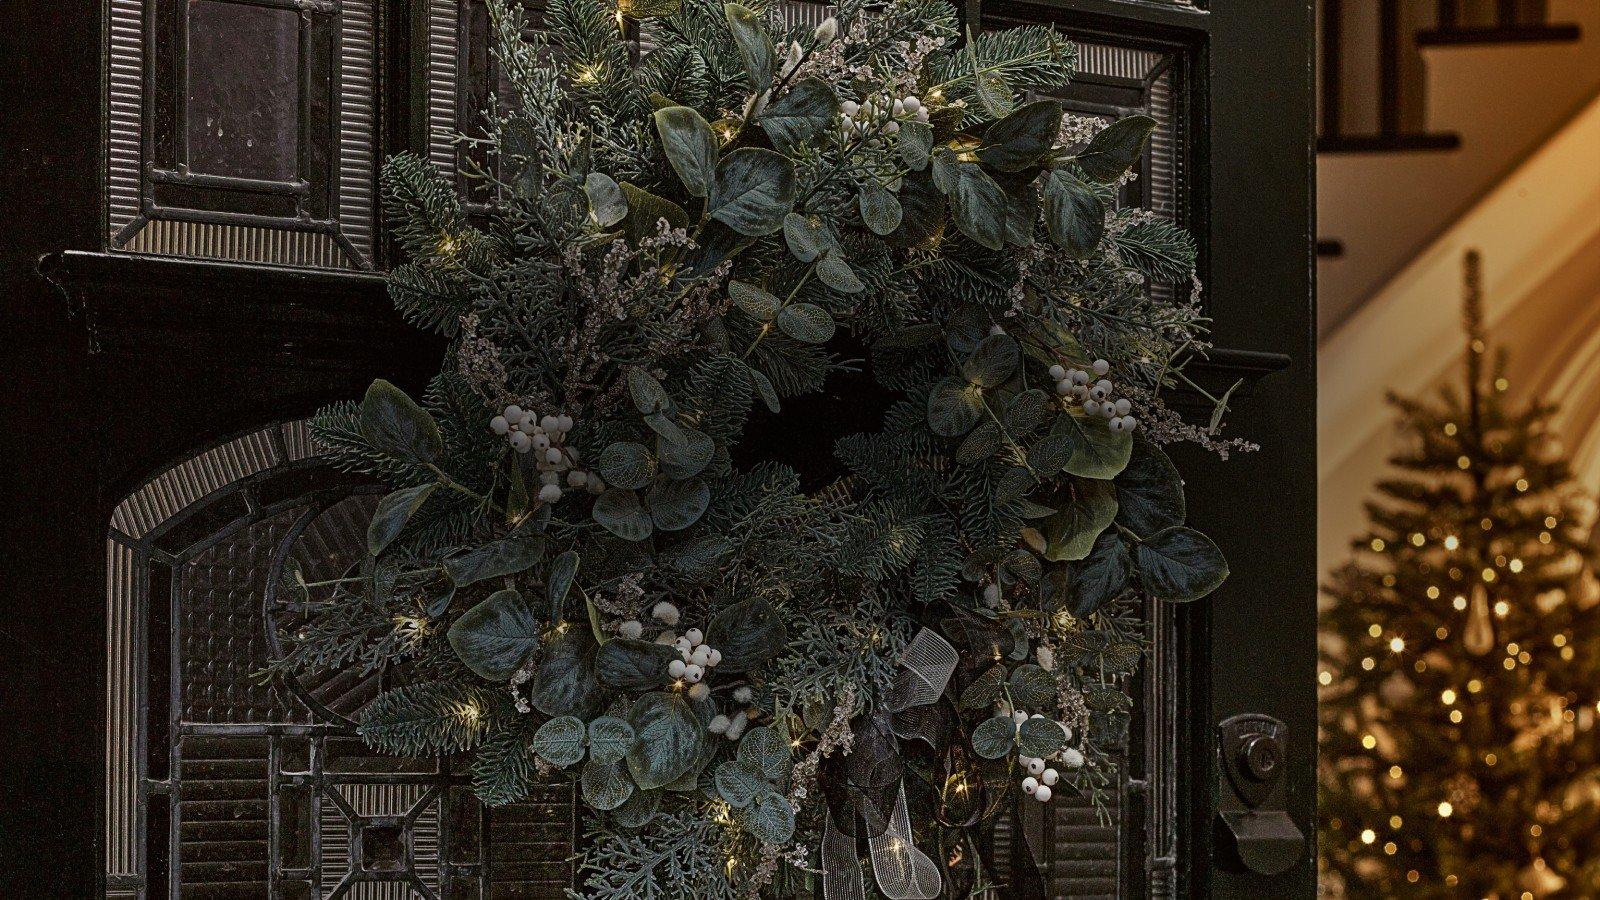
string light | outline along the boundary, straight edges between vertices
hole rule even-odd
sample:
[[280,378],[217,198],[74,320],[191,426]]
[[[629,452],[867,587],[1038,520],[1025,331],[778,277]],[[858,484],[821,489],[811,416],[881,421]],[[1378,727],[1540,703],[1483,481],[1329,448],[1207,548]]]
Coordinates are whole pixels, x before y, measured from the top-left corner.
[[1460,542],[1459,538],[1454,535],[1450,535],[1445,538],[1444,543],[1445,549],[1453,551],[1459,548]]
[[1449,818],[1453,813],[1454,809],[1452,804],[1447,801],[1441,801],[1438,805],[1437,809],[1438,815],[1442,818]]

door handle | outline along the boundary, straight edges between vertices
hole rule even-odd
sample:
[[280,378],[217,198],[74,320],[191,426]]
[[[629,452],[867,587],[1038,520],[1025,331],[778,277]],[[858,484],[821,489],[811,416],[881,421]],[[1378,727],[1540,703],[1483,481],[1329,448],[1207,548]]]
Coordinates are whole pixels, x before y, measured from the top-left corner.
[[1306,852],[1306,836],[1287,813],[1282,778],[1286,762],[1287,727],[1276,718],[1260,714],[1246,714],[1229,717],[1219,725],[1219,803],[1217,829],[1219,863],[1263,875],[1278,875],[1297,865]]

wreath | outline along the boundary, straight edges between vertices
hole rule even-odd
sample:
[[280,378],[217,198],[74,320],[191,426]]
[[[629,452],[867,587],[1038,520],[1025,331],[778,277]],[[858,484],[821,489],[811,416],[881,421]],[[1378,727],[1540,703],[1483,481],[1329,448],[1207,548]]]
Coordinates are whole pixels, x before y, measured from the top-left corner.
[[[1126,686],[1145,648],[1144,601],[1193,601],[1219,586],[1227,567],[1213,542],[1186,526],[1182,481],[1160,444],[1188,438],[1227,453],[1217,425],[1187,425],[1164,399],[1189,382],[1182,365],[1206,348],[1189,234],[1117,200],[1156,123],[1140,115],[1109,123],[1070,115],[1048,94],[1070,78],[1075,46],[1046,27],[959,36],[955,10],[941,0],[845,1],[818,27],[787,26],[773,10],[699,0],[553,0],[535,31],[517,7],[491,1],[496,61],[511,91],[491,101],[484,135],[461,139],[475,205],[420,158],[400,155],[385,168],[384,208],[408,261],[392,272],[390,293],[409,320],[449,337],[445,363],[419,402],[386,381],[315,416],[313,432],[331,461],[391,487],[371,515],[366,562],[343,578],[311,584],[293,567],[285,577],[298,612],[276,672],[384,671],[391,685],[359,714],[359,735],[378,752],[468,756],[474,791],[488,804],[516,803],[549,778],[571,777],[588,812],[576,896],[602,898],[808,896],[820,886],[828,898],[964,896],[1039,876],[1032,865],[999,866],[989,832],[1066,793],[1106,803],[1132,711]],[[835,460],[780,464],[790,440],[808,445],[832,440]],[[839,435],[833,422],[855,418],[882,398],[878,430]],[[844,385],[847,409],[805,398]]]

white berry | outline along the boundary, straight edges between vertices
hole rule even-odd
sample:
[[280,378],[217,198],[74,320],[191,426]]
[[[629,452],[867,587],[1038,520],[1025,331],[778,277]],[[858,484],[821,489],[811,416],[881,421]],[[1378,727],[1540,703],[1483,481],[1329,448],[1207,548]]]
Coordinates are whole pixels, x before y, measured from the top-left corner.
[[676,659],[669,662],[668,667],[668,676],[675,679],[684,678],[688,666],[684,661]]
[[569,415],[563,414],[557,417],[557,425],[559,430],[564,433],[571,431],[575,424],[573,418]]
[[558,485],[546,485],[541,488],[538,496],[541,501],[547,503],[553,503],[560,500],[563,493],[561,489]]
[[922,107],[920,99],[914,95],[905,97],[902,102],[904,110],[909,113],[916,114]]
[[686,653],[690,651],[693,645],[687,636],[679,636],[673,643],[674,647],[680,651]]
[[704,668],[691,662],[686,666],[683,678],[692,684],[696,684],[700,682],[704,676]]
[[1086,414],[1090,416],[1095,416],[1099,415],[1100,405],[1096,400],[1090,399],[1083,402],[1083,409]]
[[702,700],[709,696],[710,690],[708,685],[696,683],[688,691],[689,698],[693,700]]
[[540,418],[539,424],[541,428],[547,432],[554,432],[558,430],[558,419],[555,415],[547,414]]
[[703,632],[697,628],[690,628],[685,631],[684,636],[690,642],[691,646],[697,646],[703,643],[704,639]]
[[652,611],[652,616],[666,625],[673,626],[677,624],[680,617],[680,613],[677,607],[668,601],[661,601],[655,605]]
[[1060,381],[1066,380],[1066,371],[1064,367],[1059,364],[1050,365],[1049,372],[1051,380]]
[[1114,407],[1118,416],[1127,416],[1131,410],[1131,402],[1125,398],[1115,400]]
[[523,411],[520,406],[514,404],[506,406],[503,412],[503,417],[510,422],[518,422],[522,421]]
[[531,448],[531,443],[529,438],[525,433],[517,432],[510,435],[509,439],[510,445],[517,453],[527,453]]
[[1126,428],[1124,418],[1118,417],[1110,420],[1108,424],[1109,429],[1114,432],[1123,432]]
[[844,116],[849,117],[853,117],[859,112],[861,108],[860,104],[852,100],[841,101],[840,108]]
[[619,627],[619,633],[623,638],[634,640],[641,638],[643,631],[643,624],[635,620],[630,620],[622,623]]
[[1057,784],[1059,780],[1059,774],[1055,768],[1046,768],[1040,776],[1041,783],[1047,786],[1053,786]]
[[1113,390],[1113,385],[1109,380],[1101,379],[1095,383],[1091,390],[1091,396],[1097,400],[1105,400],[1110,396]]
[[1058,722],[1064,734],[1064,740],[1067,742],[1071,742],[1073,738],[1073,731],[1070,726],[1063,722]]
[[1076,769],[1082,767],[1085,761],[1083,754],[1078,750],[1074,748],[1067,748],[1062,753],[1062,759],[1069,768]]
[[1040,786],[1038,780],[1030,776],[1023,779],[1021,783],[1021,788],[1024,793],[1028,795],[1033,795]]
[[1051,787],[1044,785],[1039,785],[1034,794],[1035,799],[1041,802],[1049,802],[1053,793]]
[[1097,359],[1092,364],[1093,372],[1097,375],[1102,376],[1107,374],[1110,370],[1110,365],[1108,361],[1104,359]]
[[1012,713],[1012,718],[1015,723],[1020,725],[1023,722],[1027,721],[1028,715],[1024,710],[1017,710]]
[[730,724],[730,720],[726,715],[718,714],[707,724],[707,730],[715,734],[723,734],[727,731]]
[[709,662],[709,648],[702,644],[694,648],[691,654],[691,662],[703,668],[707,667]]
[[1058,395],[1066,396],[1074,393],[1075,387],[1069,380],[1061,380],[1056,383],[1056,391]]
[[710,667],[715,667],[720,664],[722,657],[721,651],[715,648],[708,648],[708,657],[706,665]]
[[1087,385],[1090,379],[1089,373],[1079,369],[1074,369],[1069,372],[1069,376],[1074,383],[1080,385]]
[[563,456],[559,448],[552,447],[544,451],[545,460],[552,465],[562,462]]
[[1046,767],[1043,759],[1031,758],[1027,765],[1027,769],[1030,774],[1036,776],[1042,774]]
[[502,416],[496,416],[490,420],[490,430],[497,435],[506,435],[509,431],[511,426],[506,417]]
[[740,686],[733,691],[733,696],[736,702],[743,703],[749,703],[753,698],[753,690],[747,686]]

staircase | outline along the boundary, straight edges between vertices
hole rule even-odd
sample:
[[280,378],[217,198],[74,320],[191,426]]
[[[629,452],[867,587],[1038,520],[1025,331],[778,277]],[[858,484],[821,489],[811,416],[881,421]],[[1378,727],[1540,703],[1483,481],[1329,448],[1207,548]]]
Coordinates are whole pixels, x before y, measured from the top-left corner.
[[1322,75],[1319,129],[1319,332],[1325,338],[1452,222],[1538,146],[1600,88],[1600,3],[1595,0],[1321,0],[1319,69]]
[[1383,401],[1384,392],[1425,393],[1457,364],[1460,257],[1469,248],[1484,253],[1489,331],[1497,341],[1519,349],[1510,372],[1511,390],[1519,397],[1548,396],[1565,404],[1561,427],[1584,483],[1600,488],[1600,221],[1600,0],[1321,0],[1323,93],[1319,155],[1319,484],[1322,509],[1318,556],[1324,571],[1348,557],[1347,539],[1361,528],[1361,505],[1393,446],[1392,414]]

